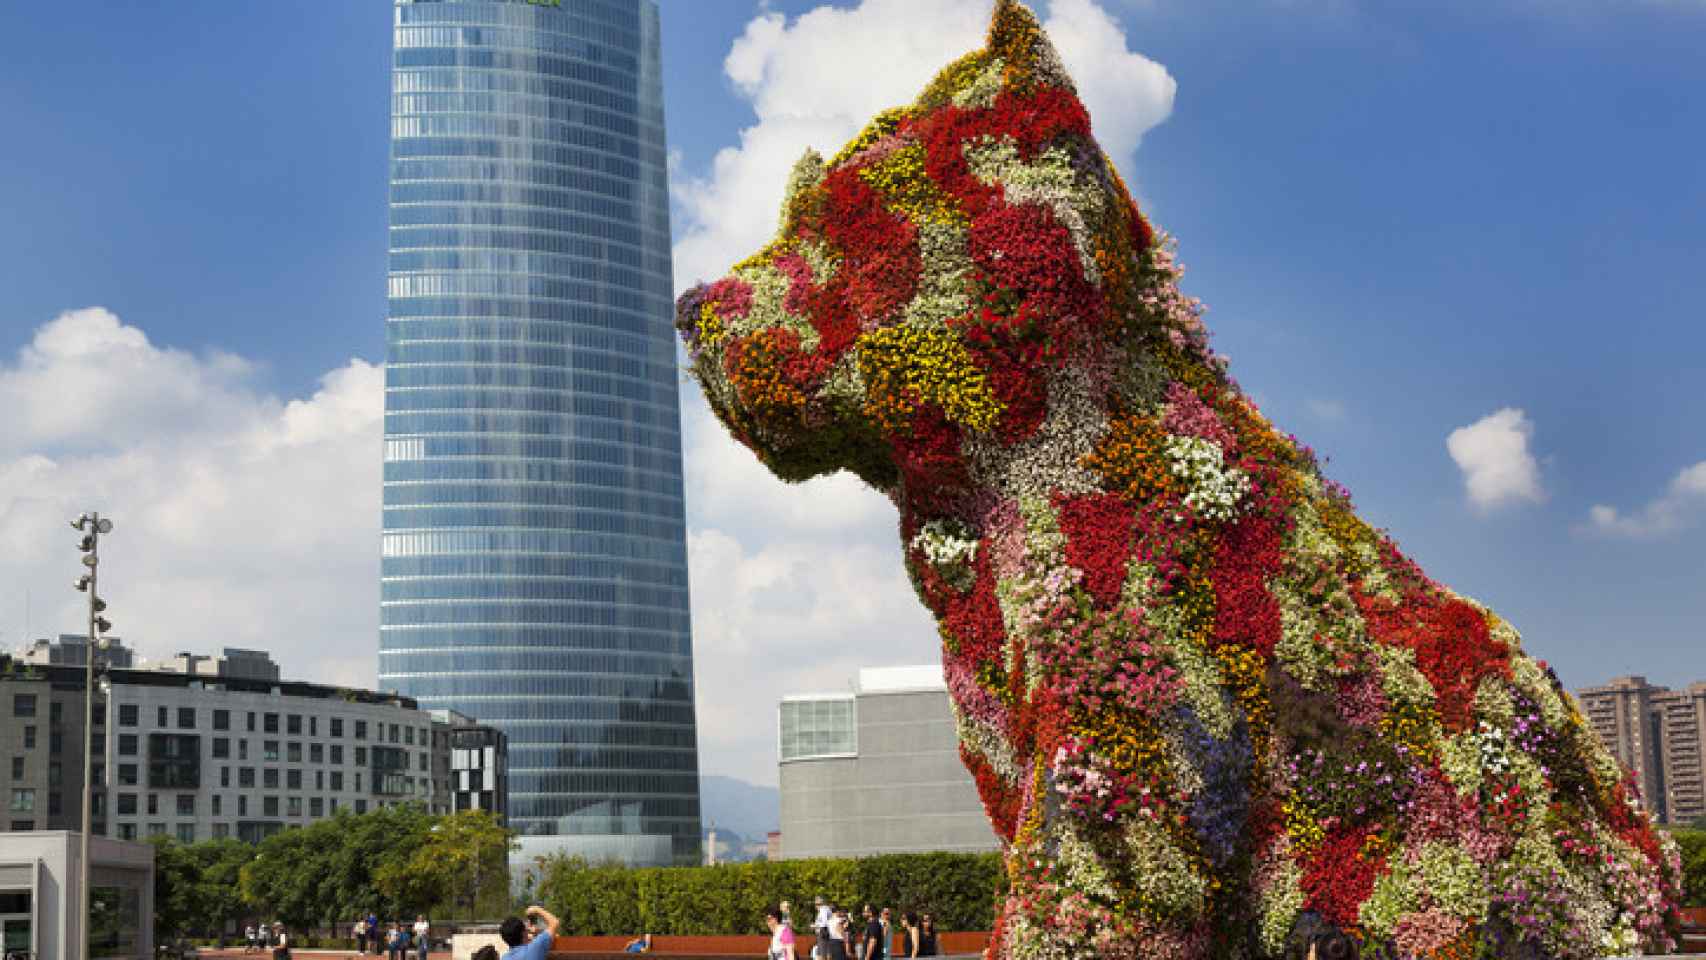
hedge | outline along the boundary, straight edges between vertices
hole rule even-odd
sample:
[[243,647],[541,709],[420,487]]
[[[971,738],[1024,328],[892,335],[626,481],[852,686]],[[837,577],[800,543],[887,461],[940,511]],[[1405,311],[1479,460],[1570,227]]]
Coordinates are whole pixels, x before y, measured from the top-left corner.
[[817,859],[741,863],[702,867],[630,868],[612,864],[590,864],[579,858],[550,858],[543,863],[538,898],[562,919],[564,932],[574,935],[704,935],[764,933],[763,912],[784,900],[792,901],[796,928],[811,923],[814,897],[820,895],[855,912],[865,903],[933,915],[941,930],[990,930],[996,901],[1007,881],[998,854],[927,853],[848,859]]

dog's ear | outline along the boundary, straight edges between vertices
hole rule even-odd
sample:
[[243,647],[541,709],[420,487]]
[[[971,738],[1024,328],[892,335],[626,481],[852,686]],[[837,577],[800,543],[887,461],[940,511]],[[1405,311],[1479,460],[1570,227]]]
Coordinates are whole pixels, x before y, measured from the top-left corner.
[[992,14],[986,42],[988,56],[999,60],[1004,65],[1003,78],[1009,86],[1027,87],[1039,85],[1060,87],[1076,91],[1053,45],[1030,9],[1019,0],[997,0]]
[[826,171],[823,157],[814,149],[808,147],[792,169],[786,185],[779,221],[778,236],[784,237],[790,234],[799,222],[808,215],[818,199],[818,189],[825,179]]

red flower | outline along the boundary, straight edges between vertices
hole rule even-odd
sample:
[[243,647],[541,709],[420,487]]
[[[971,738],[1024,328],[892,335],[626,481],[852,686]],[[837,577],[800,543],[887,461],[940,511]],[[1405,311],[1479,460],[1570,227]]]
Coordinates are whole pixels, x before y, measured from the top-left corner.
[[1334,828],[1304,865],[1302,885],[1306,897],[1305,908],[1316,911],[1342,930],[1357,925],[1360,905],[1368,898],[1378,877],[1387,871],[1384,854],[1366,854],[1364,847],[1374,828],[1364,826],[1348,830]]
[[1279,604],[1267,587],[1267,580],[1278,573],[1282,562],[1280,527],[1274,520],[1261,515],[1249,515],[1226,527],[1217,545],[1214,566],[1209,576],[1216,596],[1215,625],[1212,641],[1215,646],[1231,643],[1243,645],[1259,651],[1264,657],[1271,657],[1281,633]]
[[1118,601],[1134,551],[1135,516],[1132,505],[1116,494],[1056,497],[1060,528],[1067,538],[1065,557],[1067,563],[1083,572],[1083,585],[1101,607],[1112,608]]
[[1438,713],[1447,731],[1456,732],[1467,728],[1471,723],[1474,693],[1482,678],[1492,675],[1509,676],[1508,649],[1491,639],[1483,613],[1463,600],[1416,593],[1395,604],[1356,593],[1356,597],[1372,636],[1380,643],[1414,650],[1416,665],[1434,688]]

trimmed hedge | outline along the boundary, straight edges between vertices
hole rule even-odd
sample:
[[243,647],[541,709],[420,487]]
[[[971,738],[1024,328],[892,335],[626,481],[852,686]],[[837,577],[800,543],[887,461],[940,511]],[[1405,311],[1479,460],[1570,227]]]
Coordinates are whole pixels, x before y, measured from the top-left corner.
[[630,868],[612,864],[590,864],[579,858],[550,858],[543,865],[538,898],[562,919],[564,932],[573,935],[707,935],[764,933],[763,912],[785,899],[792,902],[795,927],[809,926],[818,894],[855,912],[865,903],[907,911],[930,912],[941,930],[991,930],[997,898],[1005,891],[1006,879],[998,854],[929,853],[880,856],[854,859],[818,859],[741,863],[702,867]]

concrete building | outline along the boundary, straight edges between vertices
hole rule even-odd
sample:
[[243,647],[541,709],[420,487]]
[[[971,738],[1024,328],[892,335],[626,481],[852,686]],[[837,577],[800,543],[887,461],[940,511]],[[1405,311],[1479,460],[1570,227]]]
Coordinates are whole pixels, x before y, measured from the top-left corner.
[[508,743],[506,734],[494,727],[482,725],[454,711],[436,710],[431,713],[435,724],[435,736],[447,737],[447,781],[443,789],[450,798],[452,811],[481,810],[494,812],[507,819],[508,773]]
[[1642,675],[1613,678],[1605,685],[1578,690],[1575,695],[1589,724],[1618,759],[1634,771],[1642,793],[1642,801],[1660,823],[1688,826],[1706,817],[1706,682],[1696,682],[1681,691],[1651,684]]
[[[83,932],[79,922],[81,895],[81,835],[63,831],[0,834],[0,955],[11,956],[17,950],[40,960],[75,957]],[[150,960],[153,954],[153,924],[154,850],[150,845],[92,836],[90,844],[90,879],[91,955],[118,960]]]
[[[87,662],[88,644],[86,635],[76,634],[59,634],[57,640],[42,638],[36,640],[22,652],[20,659],[26,663],[42,665],[85,666]],[[97,661],[108,667],[118,669],[129,669],[135,666],[133,651],[122,646],[121,638],[107,637],[109,645],[105,650],[97,649]]]
[[959,759],[957,733],[940,666],[861,669],[854,693],[785,697],[779,711],[781,837],[778,858],[837,857],[932,851],[981,852],[999,848],[972,779]]
[[[111,670],[104,674],[96,710],[94,832],[128,840],[165,833],[185,842],[232,836],[249,842],[347,810],[358,813],[396,803],[418,803],[434,814],[456,810],[457,759],[452,742],[479,743],[462,757],[463,770],[481,772],[478,789],[468,774],[460,779],[471,786],[465,803],[503,812],[507,744],[499,733],[464,716],[435,718],[406,696],[254,677],[278,674],[269,657],[255,651],[228,651],[216,660],[186,654],[153,670]],[[0,656],[0,709],[10,722],[0,725],[0,772],[6,772],[7,826],[16,831],[67,829],[81,826],[85,670],[77,667],[22,664]]]

